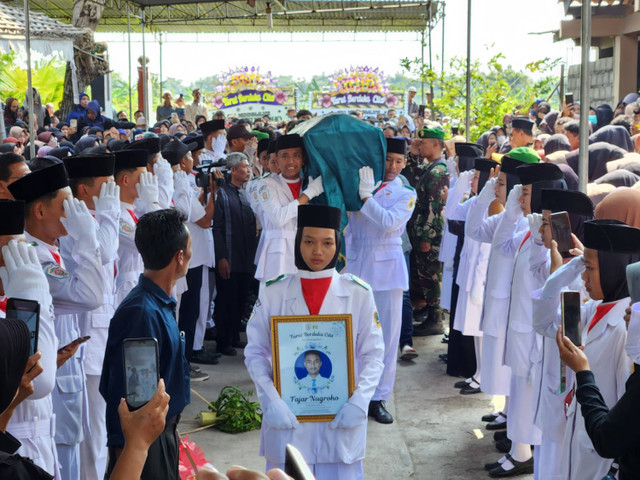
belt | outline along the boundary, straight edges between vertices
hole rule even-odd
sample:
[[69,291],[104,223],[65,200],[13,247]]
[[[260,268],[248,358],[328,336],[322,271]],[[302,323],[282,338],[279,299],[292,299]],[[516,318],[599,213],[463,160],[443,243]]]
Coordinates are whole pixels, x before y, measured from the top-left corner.
[[263,230],[262,232],[263,238],[267,239],[271,239],[282,238],[294,240],[296,235],[296,231],[286,230],[281,229],[279,230]]
[[14,436],[19,439],[35,439],[39,437],[54,437],[55,433],[55,413],[49,419],[40,419],[36,417],[31,421],[13,423],[9,424],[7,430]]

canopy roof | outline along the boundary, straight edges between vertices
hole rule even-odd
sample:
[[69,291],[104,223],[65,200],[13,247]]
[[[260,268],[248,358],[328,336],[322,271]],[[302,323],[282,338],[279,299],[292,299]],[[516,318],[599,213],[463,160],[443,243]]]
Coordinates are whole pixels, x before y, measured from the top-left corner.
[[[34,12],[30,14],[30,33],[32,38],[50,38],[54,37],[72,39],[83,34],[83,30],[50,18],[46,15],[41,13]],[[10,36],[25,37],[25,28],[24,9],[8,5],[4,3],[0,3],[0,35],[5,36]]]
[[[290,32],[395,32],[401,31],[422,32],[426,30],[430,20],[432,27],[438,22],[444,9],[444,0],[377,0],[355,1],[283,0],[226,0],[207,2],[192,0],[105,0],[105,8],[97,30],[104,32],[127,32],[127,13],[130,8],[132,31],[140,31],[140,22],[136,17],[142,17],[143,10],[147,29],[152,31],[176,33],[229,33]],[[70,23],[74,0],[29,0],[32,10],[42,12],[65,23]],[[268,28],[266,10],[270,6],[273,19],[273,28]],[[22,0],[11,0],[14,5],[22,4]]]

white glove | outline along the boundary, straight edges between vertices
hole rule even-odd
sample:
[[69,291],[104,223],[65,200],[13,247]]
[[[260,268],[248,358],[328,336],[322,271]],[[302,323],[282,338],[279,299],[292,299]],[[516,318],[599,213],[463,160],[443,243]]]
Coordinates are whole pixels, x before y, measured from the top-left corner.
[[475,281],[477,282],[473,282],[470,294],[470,298],[472,303],[480,308],[483,304],[484,292],[484,284],[481,282]]
[[290,429],[297,428],[299,423],[296,417],[281,398],[277,398],[270,402],[270,403],[263,415],[263,422],[276,429]]
[[629,321],[625,346],[625,350],[632,361],[637,364],[640,364],[640,302],[632,304],[630,319]]
[[94,204],[96,213],[110,215],[115,215],[119,214],[120,208],[120,188],[114,181],[110,181],[102,183],[100,190],[99,197],[93,197]]
[[374,190],[379,187],[382,182],[380,181],[376,183],[375,181],[373,169],[368,166],[359,168],[359,184],[358,191],[360,198],[364,200],[364,199],[372,196]]
[[67,232],[76,242],[77,249],[81,246],[92,246],[97,249],[97,223],[90,213],[85,203],[72,197],[66,197],[63,202],[63,206],[66,218],[61,216],[60,220]]
[[318,176],[315,180],[310,176],[307,188],[301,193],[306,195],[310,200],[324,193],[324,190],[322,180],[322,176]]
[[158,203],[159,195],[158,182],[158,178],[149,172],[142,172],[140,176],[140,180],[138,184],[136,184],[136,188],[140,202],[146,205]]
[[573,259],[559,268],[548,277],[541,292],[541,298],[555,298],[560,292],[562,288],[569,285],[581,275],[585,268],[583,257],[583,255],[573,258]]
[[173,171],[171,166],[167,160],[161,157],[157,159],[157,160],[154,166],[154,174],[157,176],[159,185],[166,185],[170,186],[173,185]]
[[42,311],[49,310],[51,303],[51,297],[49,291],[49,285],[37,256],[36,250],[25,242],[20,242],[12,240],[2,248],[2,255],[6,266],[0,268],[0,276],[6,297],[15,297],[38,301]]
[[505,216],[509,219],[514,222],[518,220],[523,214],[520,204],[520,198],[522,194],[522,185],[519,184],[514,186],[508,196],[505,208]]
[[534,242],[538,245],[542,245],[543,243],[542,237],[540,233],[540,228],[542,224],[543,220],[542,214],[534,213],[527,215],[528,222],[530,231]]
[[179,170],[174,173],[173,177],[174,185],[174,191],[178,193],[186,192],[191,189],[186,172],[182,171],[183,170]]
[[473,178],[474,174],[474,170],[468,170],[461,173],[456,184],[455,189],[459,191],[465,192],[469,192],[471,188],[471,182]]
[[457,172],[457,168],[456,157],[450,157],[446,159],[447,170],[451,178],[457,178],[458,174]]
[[352,429],[365,424],[367,420],[367,414],[360,408],[348,402],[343,405],[333,420],[329,424],[328,428],[332,430],[337,429]]
[[490,178],[485,184],[485,185],[478,196],[477,203],[480,204],[480,203],[488,205],[496,199],[495,189],[495,185],[498,179],[495,178]]

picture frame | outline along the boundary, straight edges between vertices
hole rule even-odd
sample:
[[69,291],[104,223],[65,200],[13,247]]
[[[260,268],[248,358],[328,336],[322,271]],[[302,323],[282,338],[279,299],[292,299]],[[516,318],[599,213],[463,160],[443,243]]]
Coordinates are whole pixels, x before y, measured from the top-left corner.
[[299,422],[330,422],[355,391],[352,322],[351,314],[336,315],[277,316],[271,317],[272,360],[274,385],[283,400],[296,416]]

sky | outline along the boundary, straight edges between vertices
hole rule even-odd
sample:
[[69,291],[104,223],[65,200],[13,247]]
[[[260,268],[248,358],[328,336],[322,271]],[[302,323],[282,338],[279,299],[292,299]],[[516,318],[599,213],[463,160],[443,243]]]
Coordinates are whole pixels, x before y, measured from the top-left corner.
[[[324,34],[304,34],[274,34],[203,35],[165,34],[163,38],[163,78],[178,78],[188,85],[198,79],[247,65],[271,71],[274,76],[290,75],[296,78],[310,79],[314,74],[329,74],[351,65],[367,65],[379,68],[389,75],[403,71],[399,61],[405,57],[416,58],[420,56],[420,39],[416,33],[394,33]],[[564,15],[562,4],[555,0],[473,0],[472,13],[472,58],[485,61],[501,51],[505,57],[504,63],[520,71],[527,63],[548,57],[564,59],[568,65],[580,62],[580,51],[569,41],[554,43],[551,31],[557,30]],[[445,69],[447,60],[453,56],[466,57],[466,26],[467,0],[448,0],[446,6],[445,35]],[[96,33],[96,40],[108,42],[111,68],[124,78],[128,78],[127,34]],[[151,73],[160,73],[159,48],[157,38],[147,34],[146,48]],[[442,47],[442,21],[432,32],[433,65],[439,70]],[[132,34],[133,75],[135,79],[137,59],[142,53],[141,34]],[[534,32],[549,32],[540,35]]]

